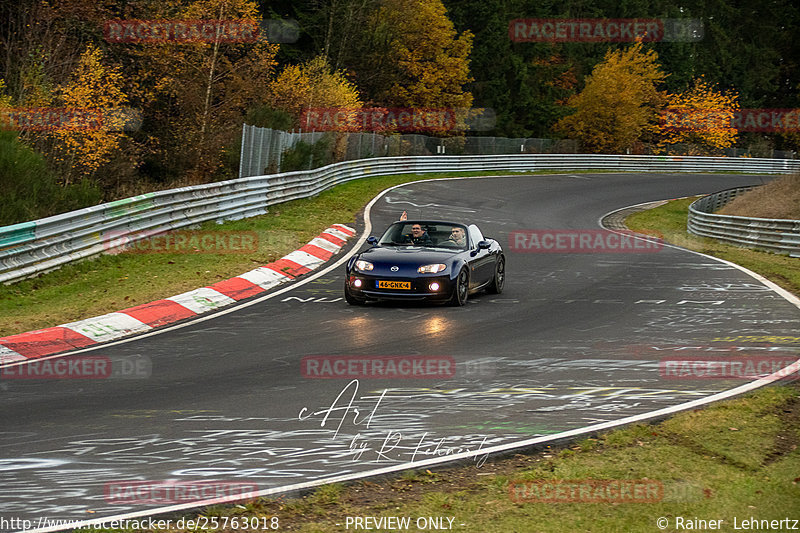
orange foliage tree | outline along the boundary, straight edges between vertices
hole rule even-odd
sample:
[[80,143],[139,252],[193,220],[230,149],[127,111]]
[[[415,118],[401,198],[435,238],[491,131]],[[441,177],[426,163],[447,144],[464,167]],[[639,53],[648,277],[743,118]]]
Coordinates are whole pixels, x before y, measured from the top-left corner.
[[66,186],[76,177],[92,177],[102,165],[110,161],[125,134],[121,130],[121,125],[116,123],[118,115],[113,113],[114,109],[127,105],[127,96],[123,90],[123,77],[120,67],[105,63],[103,53],[96,47],[91,45],[86,48],[70,80],[64,85],[57,89],[58,99],[66,112],[75,109],[82,111],[88,109],[93,109],[100,120],[80,118],[72,119],[79,123],[72,124],[68,122],[61,128],[54,130],[51,135],[55,142],[53,148],[56,162],[62,166],[63,181]]
[[[359,93],[354,84],[349,81],[341,71],[333,71],[325,56],[318,56],[305,63],[287,66],[276,78],[268,83],[268,96],[267,101],[271,107],[287,112],[297,119],[307,108],[329,108],[333,107],[352,108],[360,107],[362,104]],[[304,129],[303,124],[298,125]]]
[[354,37],[348,63],[354,71],[358,85],[372,105],[390,107],[436,108],[470,108],[473,100],[471,93],[463,87],[472,80],[469,70],[469,58],[472,48],[473,34],[468,30],[459,35],[447,15],[441,0],[386,0],[369,15],[361,32]]
[[644,51],[641,42],[627,48],[608,52],[601,63],[595,66],[582,91],[569,99],[568,106],[575,108],[575,112],[556,123],[556,130],[580,141],[585,150],[600,153],[621,153],[628,149],[642,136],[656,131],[659,111],[667,95],[656,87],[668,76],[661,71],[656,52],[652,50]]
[[659,148],[680,143],[690,144],[692,152],[698,155],[717,153],[722,149],[732,146],[736,140],[738,132],[733,124],[734,114],[739,107],[737,94],[733,92],[720,92],[710,85],[702,77],[694,80],[693,85],[682,93],[668,95],[666,108],[662,113],[662,118],[659,128],[662,137],[658,144]]

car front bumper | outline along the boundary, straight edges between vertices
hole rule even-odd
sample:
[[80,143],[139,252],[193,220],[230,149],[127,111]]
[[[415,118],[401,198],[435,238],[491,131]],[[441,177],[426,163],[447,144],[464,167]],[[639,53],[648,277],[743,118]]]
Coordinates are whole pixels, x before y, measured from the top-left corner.
[[[455,285],[448,276],[434,275],[414,278],[365,275],[360,272],[351,272],[347,279],[347,285],[350,292],[353,296],[360,298],[398,300],[420,300],[443,301],[449,300],[452,296]],[[404,282],[409,284],[410,288],[406,289],[396,289],[378,288],[378,281]],[[440,287],[436,290],[430,287],[435,283]],[[360,286],[355,282],[360,280]]]

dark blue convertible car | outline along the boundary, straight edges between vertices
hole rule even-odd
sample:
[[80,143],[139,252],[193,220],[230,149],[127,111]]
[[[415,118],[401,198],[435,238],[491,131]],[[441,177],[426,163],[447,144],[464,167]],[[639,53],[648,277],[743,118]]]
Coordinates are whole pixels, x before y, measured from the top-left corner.
[[464,305],[470,294],[483,289],[496,294],[502,293],[505,276],[505,258],[500,244],[495,240],[484,237],[477,226],[445,221],[415,220],[404,220],[391,224],[380,239],[370,236],[367,242],[372,246],[353,257],[348,262],[344,289],[346,301],[352,305],[364,304],[367,300],[427,300],[445,302],[458,306]]

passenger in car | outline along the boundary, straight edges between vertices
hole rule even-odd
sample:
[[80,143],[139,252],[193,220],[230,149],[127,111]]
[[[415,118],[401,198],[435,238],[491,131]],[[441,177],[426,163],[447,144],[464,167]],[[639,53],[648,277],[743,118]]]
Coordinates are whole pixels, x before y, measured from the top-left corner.
[[460,227],[452,227],[450,235],[446,242],[452,243],[460,247],[466,246],[466,235],[464,229]]

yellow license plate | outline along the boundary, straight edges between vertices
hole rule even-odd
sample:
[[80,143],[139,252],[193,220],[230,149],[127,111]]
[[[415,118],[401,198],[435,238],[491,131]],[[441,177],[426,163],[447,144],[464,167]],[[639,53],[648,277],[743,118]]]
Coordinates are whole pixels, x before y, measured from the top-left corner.
[[394,289],[411,290],[411,282],[407,281],[399,281],[379,280],[377,283],[377,288],[382,289]]

